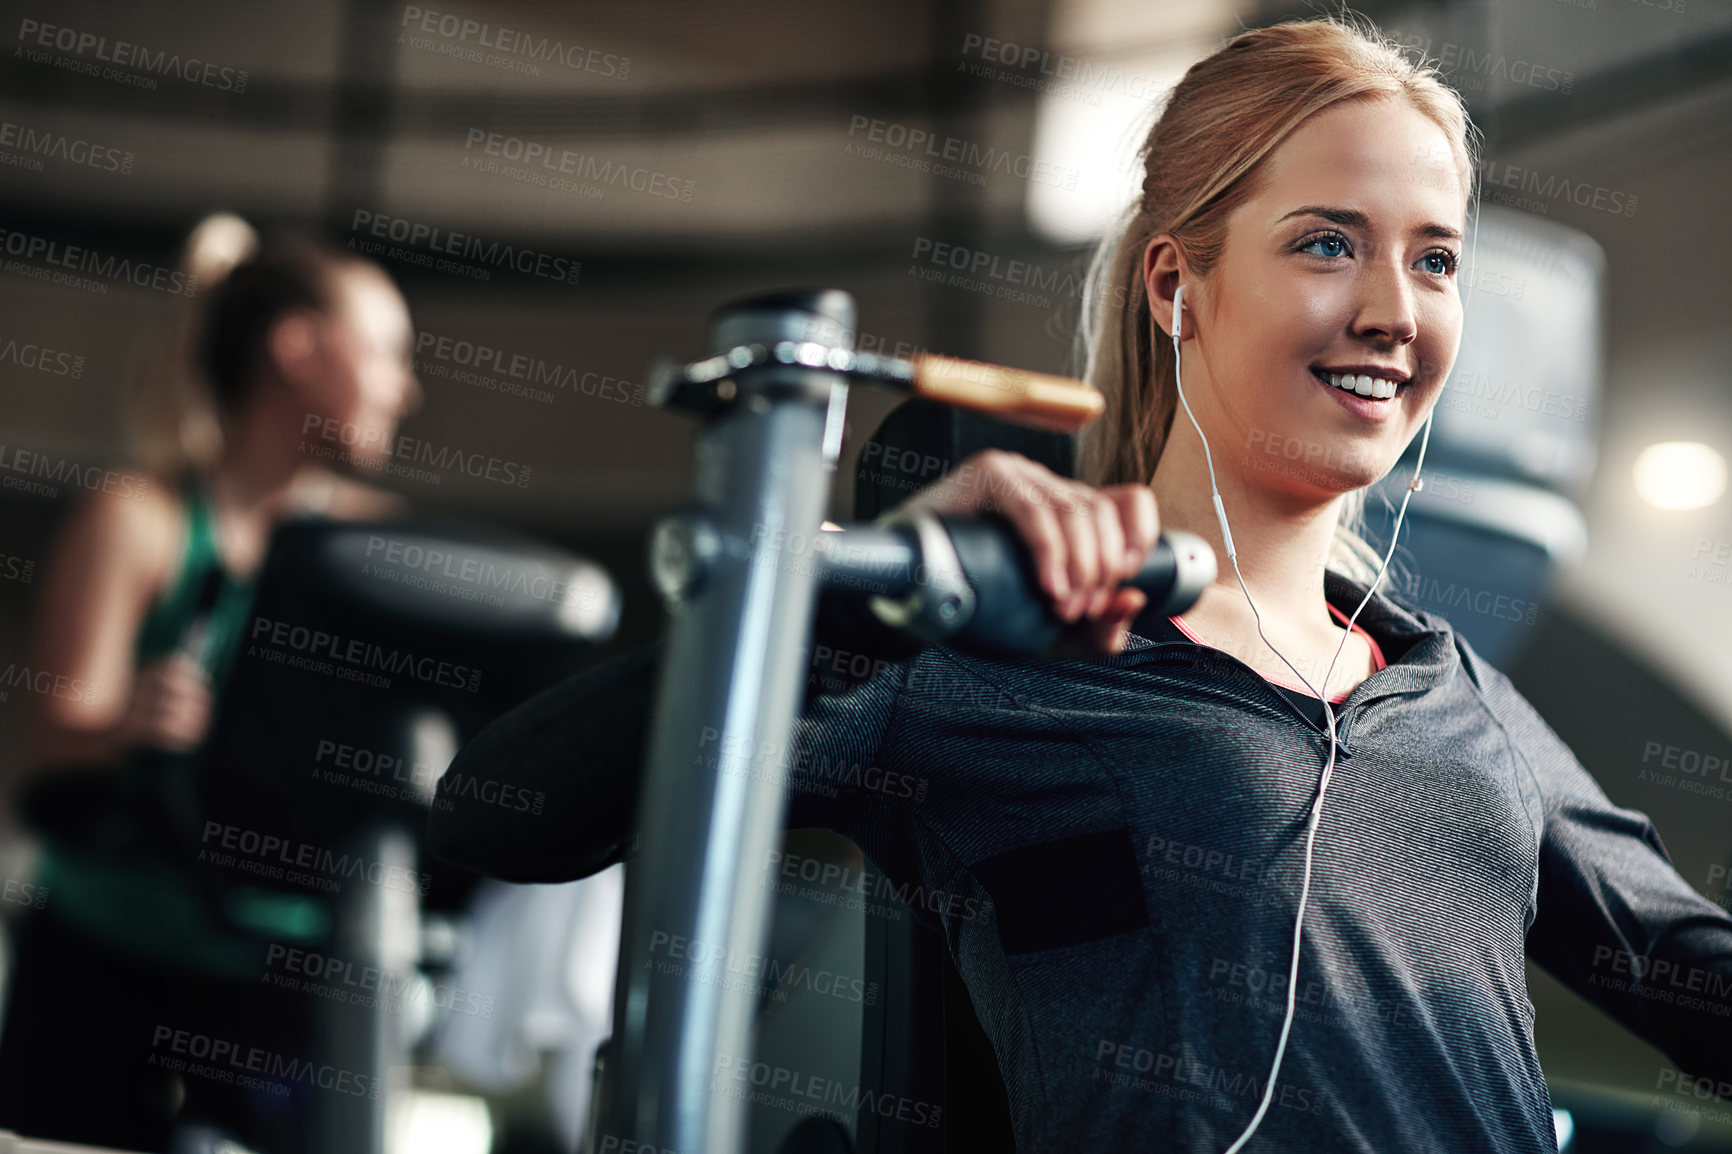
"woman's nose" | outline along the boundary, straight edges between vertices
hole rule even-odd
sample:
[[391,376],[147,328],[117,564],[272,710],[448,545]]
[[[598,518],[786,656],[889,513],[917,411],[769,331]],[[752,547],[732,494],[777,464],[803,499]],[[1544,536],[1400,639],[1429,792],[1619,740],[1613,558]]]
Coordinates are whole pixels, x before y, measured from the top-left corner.
[[1355,324],[1357,334],[1371,338],[1381,337],[1397,345],[1409,343],[1417,337],[1417,319],[1412,290],[1404,267],[1392,267],[1394,262],[1379,262],[1362,275],[1360,307]]
[[398,407],[399,416],[406,417],[418,412],[424,400],[424,391],[413,368],[404,370],[402,389]]

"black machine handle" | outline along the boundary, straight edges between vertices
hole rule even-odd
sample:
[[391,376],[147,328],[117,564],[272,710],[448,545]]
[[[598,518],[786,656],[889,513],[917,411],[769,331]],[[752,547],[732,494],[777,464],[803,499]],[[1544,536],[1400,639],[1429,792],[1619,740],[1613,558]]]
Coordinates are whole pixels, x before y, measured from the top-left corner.
[[[1003,656],[1049,656],[1066,627],[1040,586],[1031,551],[1009,521],[998,513],[966,518],[914,512],[888,515],[873,526],[823,534],[814,547],[822,559],[822,584],[833,591],[857,590],[868,594],[873,612],[883,622],[927,642]],[[1188,610],[1217,575],[1215,555],[1206,541],[1189,531],[1169,530],[1161,535],[1137,574],[1125,583],[1149,594],[1148,611],[1168,617]]]

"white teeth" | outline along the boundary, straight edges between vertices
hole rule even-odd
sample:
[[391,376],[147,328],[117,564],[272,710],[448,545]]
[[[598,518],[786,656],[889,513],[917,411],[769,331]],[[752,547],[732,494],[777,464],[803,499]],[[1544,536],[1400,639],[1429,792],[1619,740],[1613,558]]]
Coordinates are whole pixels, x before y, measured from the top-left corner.
[[1329,383],[1335,387],[1361,395],[1378,399],[1387,399],[1393,397],[1398,390],[1398,382],[1372,377],[1368,375],[1325,373]]

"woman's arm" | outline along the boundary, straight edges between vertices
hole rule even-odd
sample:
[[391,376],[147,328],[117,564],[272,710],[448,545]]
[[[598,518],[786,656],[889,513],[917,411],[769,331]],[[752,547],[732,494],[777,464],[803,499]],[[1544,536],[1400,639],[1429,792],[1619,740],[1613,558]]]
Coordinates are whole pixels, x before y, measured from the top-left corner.
[[1732,935],[1732,916],[1697,893],[1675,868],[1650,820],[1642,813],[1614,805],[1586,769],[1502,673],[1469,654],[1470,669],[1491,708],[1534,773],[1543,805],[1544,833],[1541,841],[1536,916],[1527,936],[1528,956],[1558,979],[1664,1053],[1693,1076],[1709,1076],[1721,1087],[1732,1081]]
[[134,647],[144,615],[171,579],[182,536],[178,503],[170,493],[138,477],[130,495],[96,492],[74,511],[51,553],[43,574],[33,647],[33,671],[51,691],[32,694],[33,766],[112,766],[124,751],[140,742],[175,747],[196,743],[209,721],[209,694],[199,673],[184,662],[161,662],[145,674],[134,667]]
[[339,474],[330,473],[327,480],[330,490],[328,506],[325,511],[334,519],[358,521],[378,521],[405,518],[413,512],[413,505],[401,495]]
[[[564,681],[499,718],[467,744],[440,781],[429,827],[432,849],[447,861],[514,882],[568,881],[600,870],[625,856],[635,821],[663,643],[659,641],[630,650]],[[989,450],[968,459],[970,466],[919,492],[903,504],[961,516],[987,509],[1003,513],[1028,542],[1046,593],[1065,604],[1074,645],[1115,652],[1147,598],[1138,590],[1117,588],[1153,546],[1159,527],[1153,497],[1145,486],[1123,485],[1099,490],[1064,478],[1017,454]],[[825,780],[826,767],[871,765],[889,724],[893,707],[920,647],[887,633],[862,614],[858,598],[820,597],[814,634],[817,645],[871,657],[872,676],[831,693],[811,692],[837,680],[815,665],[792,744],[790,822],[835,826],[847,799],[802,787]],[[483,801],[506,785],[530,791],[542,804],[517,813]],[[694,761],[714,754],[694,749]]]
[[[438,856],[466,868],[514,882],[561,882],[590,875],[626,857],[633,834],[665,640],[657,640],[617,654],[572,676],[499,717],[465,745],[438,784],[429,826],[430,844]],[[888,724],[890,707],[902,680],[893,663],[910,660],[920,647],[870,631],[841,599],[822,597],[815,629],[819,653],[872,653],[875,675],[871,687],[836,685],[838,679],[819,669],[809,680],[804,709],[795,726],[790,819],[797,825],[824,825],[823,799],[803,796],[800,786],[818,774],[813,764],[867,764]],[[486,803],[505,785],[535,801],[521,810]],[[826,696],[813,690],[832,686],[839,691]],[[700,764],[704,751],[694,751],[694,766]]]
[[[659,640],[622,652],[555,685],[496,719],[465,745],[439,781],[428,827],[431,847],[440,858],[512,882],[560,882],[588,876],[623,858],[635,823],[640,778],[664,641]],[[535,800],[522,810],[487,803],[507,786]]]

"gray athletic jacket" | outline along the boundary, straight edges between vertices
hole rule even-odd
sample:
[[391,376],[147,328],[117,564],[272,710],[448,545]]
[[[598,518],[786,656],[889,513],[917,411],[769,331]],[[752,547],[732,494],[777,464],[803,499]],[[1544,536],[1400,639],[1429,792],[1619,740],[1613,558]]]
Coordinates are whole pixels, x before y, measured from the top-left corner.
[[[1118,1150],[1224,1151],[1258,1105],[1282,1023],[1306,819],[1327,749],[1322,731],[1245,664],[1150,622],[1137,622],[1125,653],[1079,661],[1002,661],[931,646],[895,660],[843,663],[864,677],[825,683],[809,695],[791,755],[791,825],[829,826],[858,843],[893,887],[937,914],[1005,1076],[1019,1151]],[[1613,805],[1536,711],[1442,619],[1380,594],[1359,617],[1389,660],[1339,706],[1342,745],[1317,839],[1292,1032],[1273,1104],[1249,1148],[1264,1151],[1555,1151],[1550,1101],[1534,1047],[1523,952],[1695,1075],[1732,1082],[1732,918],[1680,878],[1646,817]],[[431,837],[441,856],[517,881],[579,877],[617,859],[629,836],[660,642],[580,674],[522,706],[472,741],[440,784]],[[465,797],[464,776],[501,778],[546,793],[545,813],[520,813]],[[1365,589],[1330,573],[1328,600],[1351,613]]]

